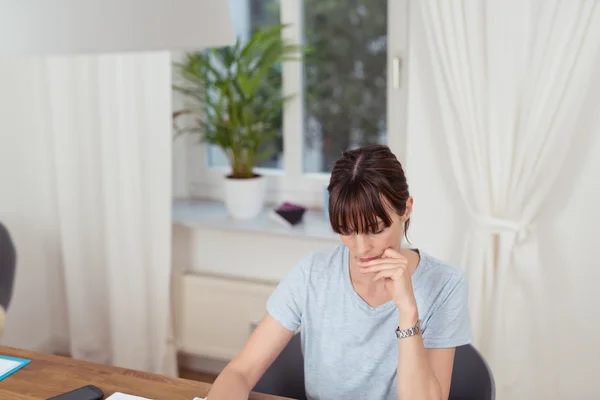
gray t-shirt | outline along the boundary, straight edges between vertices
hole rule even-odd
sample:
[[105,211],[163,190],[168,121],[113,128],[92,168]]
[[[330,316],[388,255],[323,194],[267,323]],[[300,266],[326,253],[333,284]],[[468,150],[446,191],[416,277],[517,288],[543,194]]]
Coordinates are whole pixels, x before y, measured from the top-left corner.
[[[373,309],[354,291],[349,274],[349,252],[346,246],[340,245],[331,250],[314,252],[294,266],[277,287],[267,302],[267,309],[270,315],[288,330],[295,331],[301,326],[301,340],[304,357],[305,382],[307,397],[311,400],[396,399],[396,374],[398,358],[398,340],[395,333],[399,320],[399,311],[392,300]],[[420,251],[420,262],[412,277],[413,286],[423,330],[423,340],[426,348],[449,348],[471,343],[472,338],[468,306],[468,290],[464,274],[460,269],[437,260]]]

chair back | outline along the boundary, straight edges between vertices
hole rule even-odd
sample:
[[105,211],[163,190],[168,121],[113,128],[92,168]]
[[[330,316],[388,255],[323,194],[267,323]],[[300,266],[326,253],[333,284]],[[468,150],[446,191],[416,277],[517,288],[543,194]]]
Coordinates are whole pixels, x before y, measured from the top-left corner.
[[304,362],[301,344],[301,337],[299,332],[294,334],[292,338],[273,363],[265,372],[252,391],[283,397],[287,397],[293,399],[306,400],[305,386],[304,381]]
[[456,348],[449,398],[451,400],[495,400],[495,384],[492,372],[487,363],[480,353],[471,345],[464,345]]
[[4,310],[8,309],[12,297],[15,273],[16,265],[16,250],[10,235],[4,224],[0,223],[0,305]]
[[[464,345],[456,348],[450,391],[449,400],[495,400],[495,386],[492,372],[482,356],[472,345]],[[253,391],[267,394],[301,400],[306,400],[304,381],[304,363],[301,345],[300,333],[296,333],[281,353],[263,375],[255,387]]]

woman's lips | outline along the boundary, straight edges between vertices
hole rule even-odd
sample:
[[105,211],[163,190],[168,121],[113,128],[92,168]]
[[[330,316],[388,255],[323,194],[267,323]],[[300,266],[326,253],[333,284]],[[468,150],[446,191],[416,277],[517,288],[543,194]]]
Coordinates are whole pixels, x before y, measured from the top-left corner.
[[371,257],[369,258],[359,258],[360,262],[366,262],[377,259],[378,258],[380,257]]

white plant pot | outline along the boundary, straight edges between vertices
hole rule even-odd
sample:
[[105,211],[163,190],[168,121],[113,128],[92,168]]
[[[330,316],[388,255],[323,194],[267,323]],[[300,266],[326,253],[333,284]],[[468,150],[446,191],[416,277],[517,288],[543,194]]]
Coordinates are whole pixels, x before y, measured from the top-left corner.
[[244,220],[252,219],[259,215],[263,208],[265,200],[265,180],[263,176],[256,176],[258,177],[247,179],[233,179],[226,177],[224,181],[225,204],[229,214],[235,219]]

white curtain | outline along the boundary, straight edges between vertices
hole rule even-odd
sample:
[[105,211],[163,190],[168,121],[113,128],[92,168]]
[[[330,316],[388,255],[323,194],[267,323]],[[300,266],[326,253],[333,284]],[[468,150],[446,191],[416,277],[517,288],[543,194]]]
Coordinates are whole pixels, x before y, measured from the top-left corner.
[[40,85],[46,89],[38,101],[46,102],[47,152],[51,154],[65,282],[70,348],[73,357],[135,369],[172,375],[176,374],[175,350],[170,339],[171,319],[170,283],[171,275],[171,64],[169,52],[111,55],[55,57],[43,58],[44,67]]
[[482,350],[494,370],[499,400],[540,399],[556,399],[553,383],[561,376],[549,376],[544,368],[554,347],[561,344],[555,343],[548,323],[537,310],[543,310],[544,266],[540,264],[536,235],[536,217],[542,203],[551,200],[550,192],[576,132],[572,129],[579,113],[600,44],[600,4],[592,0],[536,0],[468,1],[424,0],[411,3],[420,8],[443,125],[438,137],[446,143],[455,183],[470,214],[470,227],[464,249],[463,265],[467,271],[470,287],[470,304],[475,334],[475,345]]

